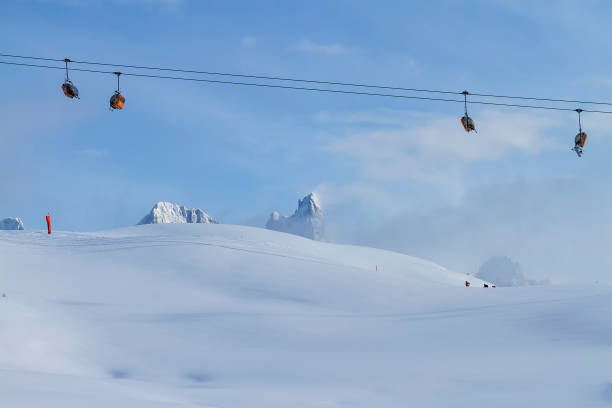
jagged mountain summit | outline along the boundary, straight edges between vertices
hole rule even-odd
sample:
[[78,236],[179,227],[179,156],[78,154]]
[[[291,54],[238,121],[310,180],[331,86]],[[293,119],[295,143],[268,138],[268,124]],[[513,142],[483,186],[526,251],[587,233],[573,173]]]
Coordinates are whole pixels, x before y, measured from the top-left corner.
[[190,209],[189,208],[168,202],[158,202],[152,209],[137,225],[150,224],[194,223],[211,224],[218,224],[215,220],[202,210],[194,208]]
[[20,218],[5,218],[7,219],[0,220],[0,230],[25,230],[23,222]]
[[324,220],[322,208],[318,197],[314,192],[309,194],[302,199],[298,201],[298,207],[292,216],[282,216],[276,211],[271,214],[269,219],[266,224],[266,228],[272,230],[289,233],[320,241],[325,240],[324,233]]

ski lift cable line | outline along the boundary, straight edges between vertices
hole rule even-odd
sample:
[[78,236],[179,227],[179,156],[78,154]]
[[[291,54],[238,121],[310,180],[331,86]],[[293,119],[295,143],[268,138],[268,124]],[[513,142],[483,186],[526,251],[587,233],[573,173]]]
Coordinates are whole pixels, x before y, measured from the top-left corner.
[[[457,99],[439,98],[419,96],[354,91],[339,89],[300,87],[294,86],[275,84],[244,82],[217,80],[211,79],[156,75],[127,72],[122,72],[120,75],[136,77],[162,79],[187,81],[246,86],[307,91],[369,96],[373,96],[404,99],[436,101],[459,103],[464,103],[464,100]],[[533,109],[563,111],[575,111],[575,108],[567,108],[547,106],[527,105],[473,100],[469,104],[490,105],[495,106],[525,108]],[[64,67],[45,65],[20,63],[4,61],[0,61],[0,64],[8,65],[49,69],[64,70]],[[110,71],[86,69],[82,68],[71,68],[72,71],[106,74],[111,74],[116,75],[117,71]],[[612,114],[612,111],[594,110],[583,109],[583,112],[608,114]]]
[[[157,67],[134,65],[117,64],[87,61],[69,60],[70,63],[79,64],[105,66],[146,70],[153,70],[171,72],[186,73],[204,75],[225,76],[243,78],[316,84],[325,85],[344,86],[414,92],[460,95],[464,92],[441,90],[414,88],[345,82],[316,80],[274,76],[269,76],[207,71]],[[592,101],[552,98],[494,94],[486,93],[475,93],[469,92],[469,95],[477,97],[528,100],[547,102],[571,103],[612,106],[612,102]],[[59,62],[63,62],[67,59],[60,59],[17,55],[0,53],[0,56],[4,57],[37,60]]]
[[[105,66],[136,69],[164,71],[169,72],[190,73],[204,75],[225,76],[245,78],[292,82],[311,83],[325,85],[332,85],[371,88],[417,92],[446,94],[461,94],[461,92],[398,87],[379,85],[373,85],[358,83],[354,83],[331,81],[314,80],[271,76],[254,75],[195,70],[189,70],[185,69],[156,67],[133,65],[116,64],[84,61],[70,60],[70,62],[77,64],[81,64]],[[64,61],[64,59],[43,58],[24,56],[20,56],[8,54],[0,54],[0,56],[7,57],[51,61]]]

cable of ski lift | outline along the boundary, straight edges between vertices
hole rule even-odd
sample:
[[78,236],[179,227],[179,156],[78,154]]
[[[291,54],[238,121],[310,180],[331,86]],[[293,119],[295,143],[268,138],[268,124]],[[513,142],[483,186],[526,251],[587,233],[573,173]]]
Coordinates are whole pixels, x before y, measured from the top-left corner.
[[[105,66],[145,70],[153,70],[171,72],[176,72],[203,75],[224,76],[265,80],[308,83],[324,85],[345,86],[399,91],[444,94],[457,95],[461,95],[462,92],[432,89],[414,88],[358,83],[305,79],[286,77],[243,74],[197,70],[191,70],[176,68],[169,68],[139,65],[118,64],[89,61],[84,61],[71,60],[72,63],[77,64]],[[570,99],[551,98],[493,94],[489,93],[470,93],[470,95],[478,97],[491,98],[530,100],[544,102],[567,103],[612,106],[612,102],[574,100]],[[0,53],[1,57],[60,62],[64,60],[59,59]]]
[[[461,103],[466,101],[458,99],[438,98],[421,96],[355,91],[339,89],[300,87],[285,85],[261,83],[249,82],[227,81],[201,78],[193,78],[145,74],[129,72],[123,72],[121,75],[137,77],[187,81],[245,86],[270,88],[319,92],[342,94],[371,96],[417,100],[437,101],[444,102]],[[472,104],[531,109],[562,111],[575,111],[575,109],[559,107],[536,105],[527,105],[485,101],[471,100]],[[41,68],[48,69],[64,69],[63,67],[35,64],[20,63],[4,61],[0,61],[0,64],[9,65]],[[79,68],[70,68],[74,71],[107,74],[115,74],[115,71],[108,71]],[[612,111],[596,110],[589,110],[585,109],[584,112],[608,114],[612,114]]]

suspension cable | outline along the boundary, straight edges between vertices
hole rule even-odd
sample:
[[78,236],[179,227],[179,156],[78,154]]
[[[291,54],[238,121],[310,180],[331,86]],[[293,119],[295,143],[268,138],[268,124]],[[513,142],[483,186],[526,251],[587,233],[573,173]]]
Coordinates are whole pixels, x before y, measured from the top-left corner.
[[[143,70],[151,70],[202,75],[223,76],[264,80],[281,81],[301,83],[309,83],[323,85],[345,86],[399,91],[429,93],[457,95],[461,95],[462,92],[434,89],[412,88],[370,84],[319,80],[274,76],[269,76],[220,72],[174,68],[167,68],[151,66],[106,63],[81,60],[82,61],[72,60],[71,63],[78,64],[104,66],[136,69]],[[537,97],[495,94],[489,93],[469,93],[474,96],[488,98],[514,99],[521,100],[530,100],[544,102],[571,103],[612,106],[612,102],[579,100],[554,98]],[[64,61],[59,59],[1,53],[0,56],[4,57],[46,61]]]
[[[373,96],[404,99],[450,102],[458,103],[462,102],[466,103],[466,100],[431,97],[408,95],[381,93],[372,92],[354,91],[343,89],[316,88],[264,83],[217,80],[201,78],[193,78],[173,76],[168,76],[127,72],[120,73],[127,76],[147,78],[152,78],[210,83],[246,86],[270,88],[307,91],[369,96]],[[472,104],[522,108],[546,110],[565,111],[576,111],[572,108],[568,108],[538,105],[527,105],[497,102],[471,100]],[[62,67],[52,66],[48,65],[20,63],[4,61],[0,61],[0,64],[17,66],[43,68],[44,69],[65,69]],[[73,71],[107,74],[116,74],[116,71],[109,71],[78,68],[72,68]],[[585,112],[608,114],[612,114],[612,111],[598,110],[590,110],[584,109]]]

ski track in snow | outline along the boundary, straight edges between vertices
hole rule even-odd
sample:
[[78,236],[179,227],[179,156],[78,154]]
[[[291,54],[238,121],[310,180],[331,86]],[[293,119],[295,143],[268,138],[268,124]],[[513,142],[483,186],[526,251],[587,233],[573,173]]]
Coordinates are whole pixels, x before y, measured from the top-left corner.
[[384,406],[485,407],[548,406],[553,407],[610,406],[612,398],[612,288],[602,285],[483,289],[482,282],[470,276],[471,288],[462,286],[466,277],[424,260],[381,250],[322,243],[286,234],[241,226],[188,224],[184,225],[151,225],[94,233],[0,231],[0,294],[0,342],[0,406],[15,407],[363,407]]

